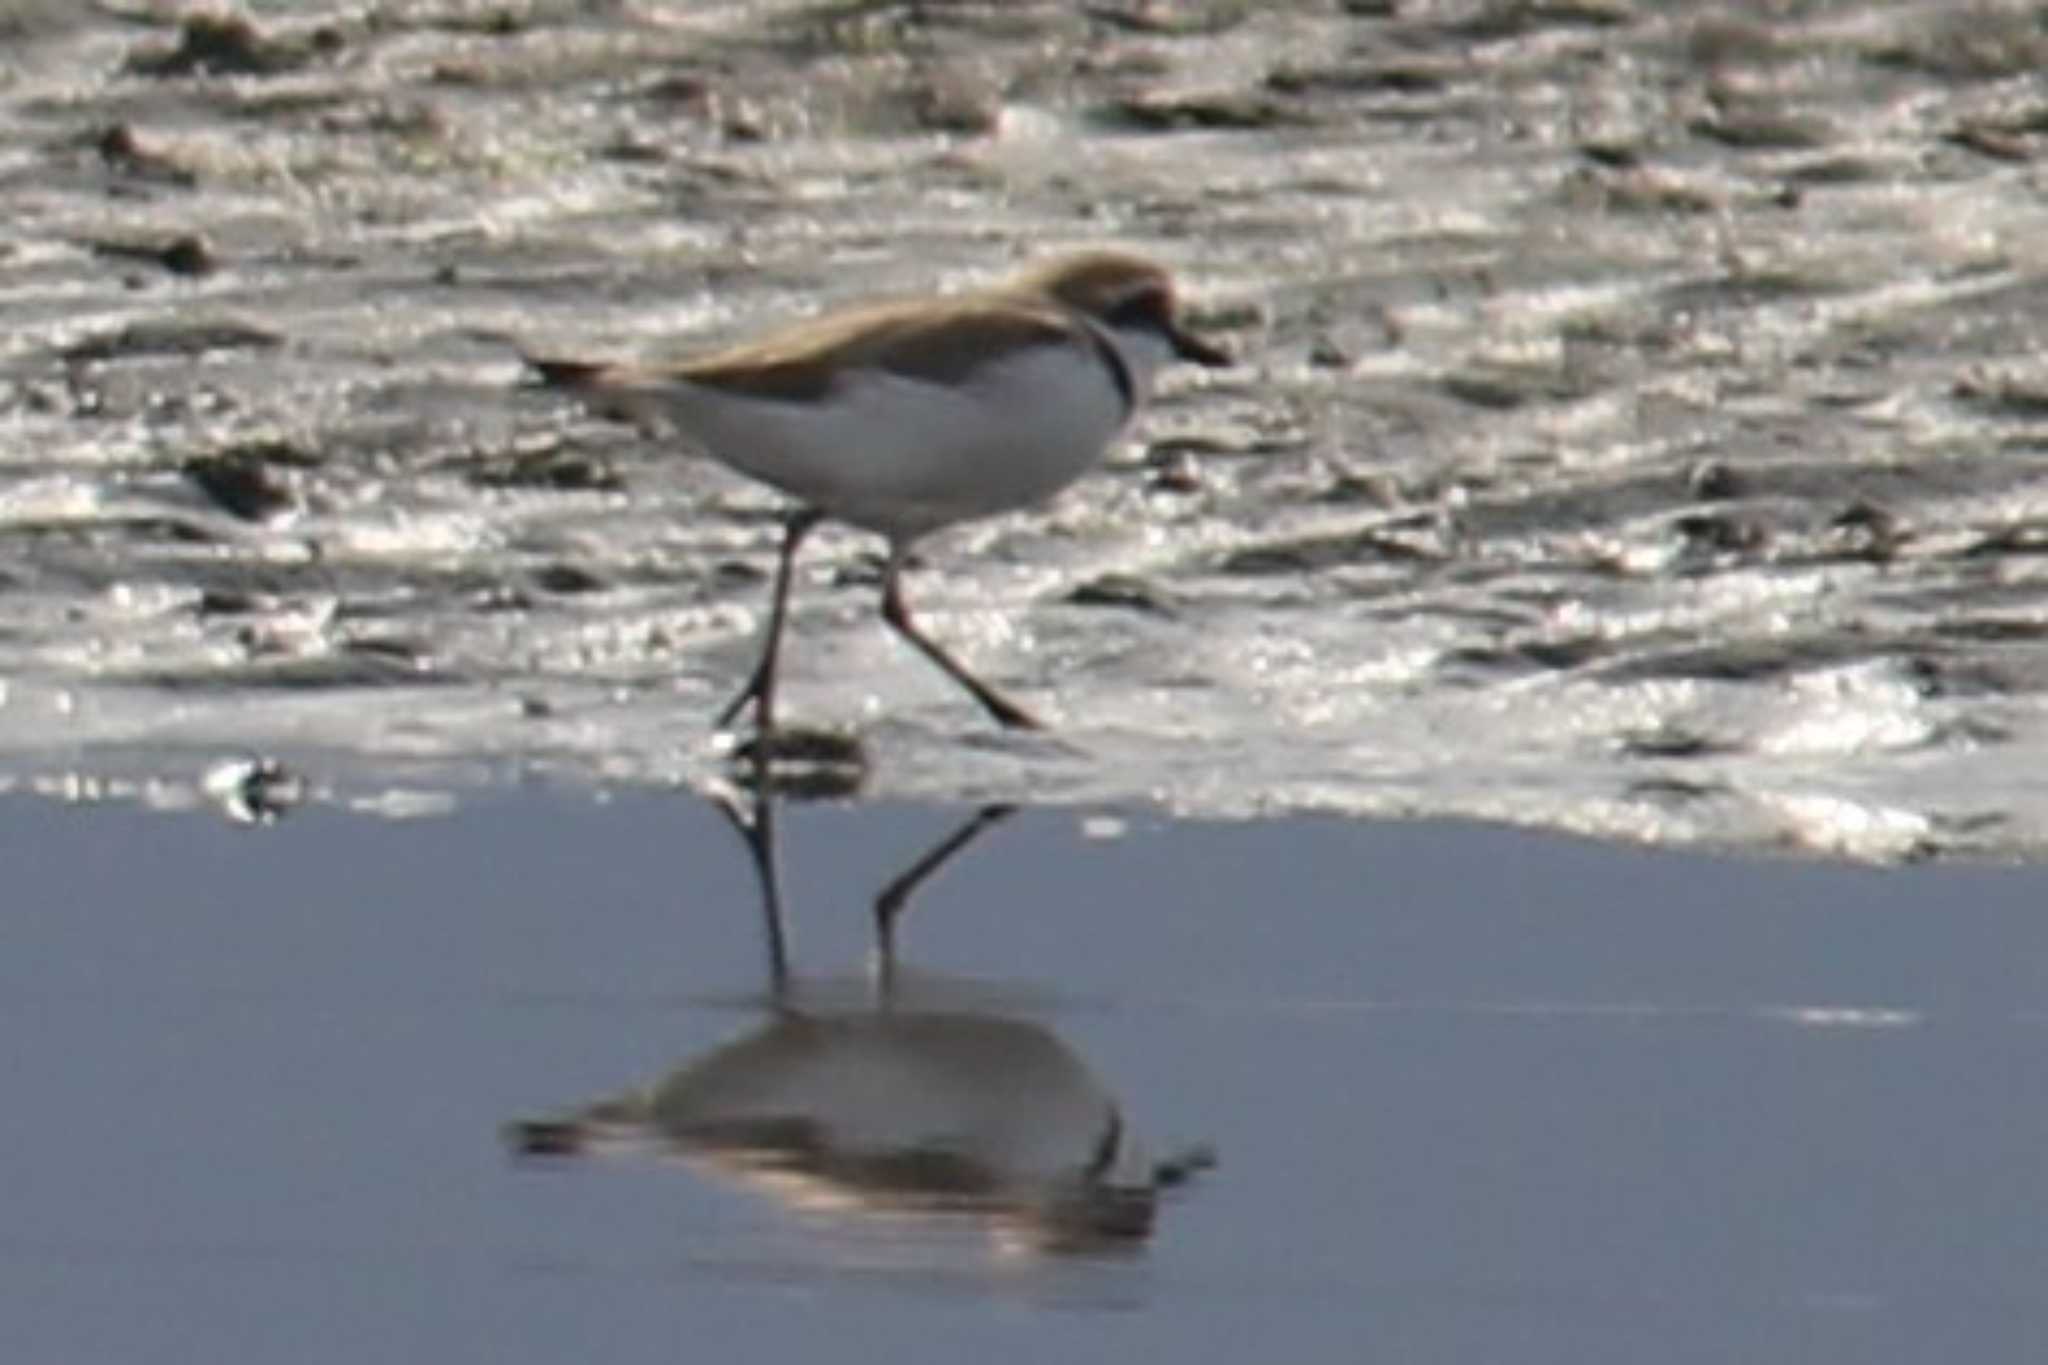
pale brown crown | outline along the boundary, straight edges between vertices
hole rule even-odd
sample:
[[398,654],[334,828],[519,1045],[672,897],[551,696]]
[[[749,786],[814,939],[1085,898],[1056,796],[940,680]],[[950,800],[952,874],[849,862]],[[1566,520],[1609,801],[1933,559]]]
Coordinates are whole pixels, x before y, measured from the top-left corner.
[[1017,277],[1007,288],[1015,292],[1045,297],[1068,309],[1106,323],[1139,313],[1170,323],[1176,309],[1171,278],[1163,267],[1140,256],[1112,250],[1091,250],[1063,256],[1041,264]]
[[1178,306],[1170,276],[1163,267],[1142,257],[1113,250],[1092,250],[1055,259],[1021,275],[1008,288],[1021,297],[1038,297],[1120,335],[1149,332],[1165,340],[1179,359],[1206,366],[1230,365],[1230,354],[1185,329],[1178,316]]

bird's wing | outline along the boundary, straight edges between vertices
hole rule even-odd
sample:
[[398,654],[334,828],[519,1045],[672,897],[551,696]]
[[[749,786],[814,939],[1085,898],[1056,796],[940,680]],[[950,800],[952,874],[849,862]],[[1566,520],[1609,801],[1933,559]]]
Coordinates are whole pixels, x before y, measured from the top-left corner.
[[806,402],[821,399],[843,373],[867,370],[937,385],[963,385],[982,367],[1032,347],[1088,345],[1083,326],[1056,307],[1004,298],[979,298],[882,305],[819,319],[767,338],[663,370],[660,377],[770,401]]

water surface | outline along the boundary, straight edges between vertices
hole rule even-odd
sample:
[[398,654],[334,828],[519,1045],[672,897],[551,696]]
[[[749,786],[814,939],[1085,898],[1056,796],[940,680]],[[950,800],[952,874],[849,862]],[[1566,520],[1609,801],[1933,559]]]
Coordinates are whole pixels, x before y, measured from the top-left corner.
[[[1142,1236],[1062,1246],[964,1203],[938,1211],[743,1177],[683,1145],[646,1140],[553,1155],[518,1155],[505,1125],[564,1115],[729,1050],[773,1021],[757,890],[746,849],[705,801],[636,793],[603,804],[529,791],[476,799],[443,816],[401,822],[317,807],[273,827],[15,797],[1,808],[17,858],[0,979],[10,1170],[0,1248],[0,1347],[19,1360],[673,1359],[680,1348],[787,1357],[879,1348],[900,1359],[1238,1359],[1254,1348],[1301,1359],[2025,1361],[2048,1343],[2038,1290],[2048,1259],[2032,1191],[2042,1188],[2043,879],[2034,869],[1873,869],[1699,857],[1448,822],[1078,823],[1069,812],[1029,809],[985,830],[918,890],[897,926],[906,990],[1041,1033],[1113,1098],[1132,1137],[1162,1161],[1206,1149],[1214,1164],[1161,1192]],[[866,1009],[871,897],[969,813],[869,803],[783,810],[779,830],[789,957],[807,1009]]]

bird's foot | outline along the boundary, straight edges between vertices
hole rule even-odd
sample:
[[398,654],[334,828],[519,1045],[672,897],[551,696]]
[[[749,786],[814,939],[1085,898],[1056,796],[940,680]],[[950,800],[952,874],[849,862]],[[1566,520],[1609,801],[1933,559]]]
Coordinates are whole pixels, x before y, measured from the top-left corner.
[[740,784],[800,799],[827,799],[848,796],[863,786],[869,768],[865,744],[852,733],[816,727],[783,726],[752,733],[733,747],[728,756]]

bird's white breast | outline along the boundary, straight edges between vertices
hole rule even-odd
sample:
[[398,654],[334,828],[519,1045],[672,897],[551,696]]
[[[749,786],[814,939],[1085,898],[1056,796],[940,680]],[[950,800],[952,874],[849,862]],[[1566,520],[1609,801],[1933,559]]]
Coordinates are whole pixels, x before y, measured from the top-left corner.
[[1129,405],[1114,373],[1095,347],[1078,337],[1071,346],[1036,345],[975,369],[965,384],[939,383],[872,368],[843,373],[818,402],[794,402],[751,397],[683,384],[670,405],[679,424],[722,462],[781,489],[839,519],[896,538],[908,538],[950,523],[999,513],[1038,503],[1074,480],[1095,463],[1129,418]]

